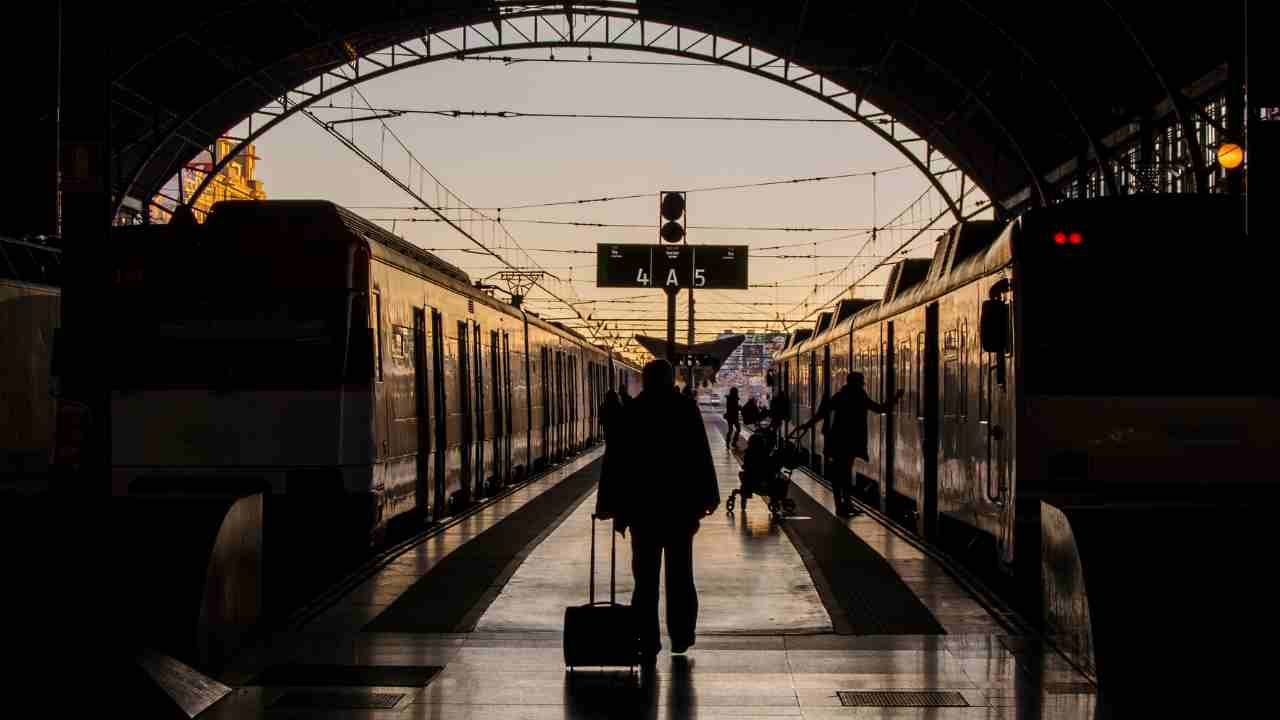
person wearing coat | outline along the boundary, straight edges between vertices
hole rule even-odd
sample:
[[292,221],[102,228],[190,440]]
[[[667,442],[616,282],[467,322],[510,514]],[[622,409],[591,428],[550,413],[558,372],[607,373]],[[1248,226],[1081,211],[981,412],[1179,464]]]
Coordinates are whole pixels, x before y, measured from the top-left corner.
[[631,529],[632,565],[635,587],[631,601],[637,617],[642,662],[651,666],[661,648],[658,610],[660,569],[665,556],[667,621],[673,653],[684,653],[695,642],[698,602],[693,573],[693,541],[702,518],[714,512],[721,502],[715,468],[701,414],[695,402],[676,391],[672,365],[664,360],[654,360],[643,368],[643,389],[624,410],[609,443],[614,456],[601,476],[597,497],[597,515],[614,519],[614,530],[624,535]]
[[724,417],[727,423],[727,428],[726,441],[728,446],[733,447],[736,443],[741,431],[741,426],[739,397],[737,388],[734,387],[730,389],[726,403],[726,411]]
[[[821,402],[812,418],[794,428],[794,433],[802,432],[819,421],[823,422],[825,468],[835,495],[837,514],[847,517],[853,513],[852,497],[853,493],[852,466],[855,458],[868,459],[866,412],[888,413],[891,405],[878,403],[868,396],[864,387],[864,376],[858,372],[850,372],[843,388]],[[903,396],[903,389],[898,389],[894,402]]]

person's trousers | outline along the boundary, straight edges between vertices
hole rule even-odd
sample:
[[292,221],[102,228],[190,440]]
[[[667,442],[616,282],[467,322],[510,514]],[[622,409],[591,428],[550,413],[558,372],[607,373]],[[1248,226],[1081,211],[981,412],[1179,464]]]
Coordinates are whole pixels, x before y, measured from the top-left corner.
[[824,473],[831,483],[837,507],[851,505],[853,496],[853,481],[852,477],[853,457],[833,457],[827,456],[824,463]]
[[632,566],[635,586],[631,602],[637,617],[641,652],[657,652],[661,647],[659,615],[659,576],[662,559],[665,554],[667,623],[672,642],[677,645],[692,643],[695,638],[698,604],[693,575],[692,548],[695,529],[632,528]]

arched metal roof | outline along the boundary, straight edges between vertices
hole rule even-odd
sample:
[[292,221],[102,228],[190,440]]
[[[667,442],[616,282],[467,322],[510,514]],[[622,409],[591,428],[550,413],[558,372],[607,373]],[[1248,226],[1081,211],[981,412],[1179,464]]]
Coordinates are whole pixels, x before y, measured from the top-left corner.
[[[645,0],[630,2],[499,2],[476,0],[403,1],[375,0],[341,4],[253,0],[220,4],[157,4],[155,11],[133,11],[111,30],[111,131],[116,193],[146,198],[220,136],[258,109],[325,73],[349,65],[352,59],[395,46],[411,52],[427,33],[490,22],[498,33],[503,18],[520,13],[584,13],[639,18],[733,41],[799,66],[842,88],[847,100],[875,105],[952,163],[1007,210],[1055,200],[1055,188],[1080,160],[1111,173],[1110,149],[1136,132],[1138,119],[1169,116],[1179,123],[1197,112],[1189,98],[1219,89],[1227,81],[1226,67],[1240,51],[1238,37],[1196,27],[1185,12],[1158,1],[1102,0],[1036,4],[973,0],[905,0],[901,2]],[[1243,17],[1245,0],[1214,2],[1214,17]]]

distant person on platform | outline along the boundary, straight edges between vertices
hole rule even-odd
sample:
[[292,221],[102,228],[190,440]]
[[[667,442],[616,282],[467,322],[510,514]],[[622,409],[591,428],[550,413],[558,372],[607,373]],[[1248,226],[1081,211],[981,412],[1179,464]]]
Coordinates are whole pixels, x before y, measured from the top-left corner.
[[778,389],[769,401],[769,416],[771,420],[771,427],[775,429],[781,428],[782,424],[790,420],[790,403],[788,395],[784,389]]
[[[863,373],[850,372],[844,387],[821,402],[813,417],[796,427],[795,432],[802,432],[821,420],[823,424],[825,470],[832,483],[838,516],[848,517],[853,514],[852,493],[852,466],[855,458],[868,459],[866,412],[888,413],[891,405],[874,402],[865,392]],[[894,398],[895,402],[903,396],[904,391],[899,389]]]
[[716,470],[698,406],[676,391],[672,364],[662,359],[649,362],[643,369],[643,389],[623,413],[616,437],[622,441],[614,448],[618,455],[611,472],[600,477],[596,513],[614,519],[614,529],[625,536],[627,528],[632,529],[632,565],[635,587],[632,598],[637,618],[642,662],[651,667],[662,646],[658,613],[660,568],[665,554],[667,622],[673,653],[683,653],[695,643],[698,602],[692,563],[693,540],[701,519],[715,511],[720,501]]
[[686,398],[695,399],[694,389],[691,383],[689,383],[684,386],[682,393]]
[[759,405],[755,396],[752,396],[742,408],[741,413],[741,421],[749,425],[754,425],[760,418],[761,411]]
[[726,404],[726,411],[724,416],[727,423],[726,441],[727,445],[731,448],[735,446],[741,431],[739,397],[738,391],[736,387],[732,387],[729,392]]
[[599,410],[599,414],[605,434],[606,441],[610,439],[612,435],[612,428],[619,418],[623,408],[619,393],[610,388],[607,392]]

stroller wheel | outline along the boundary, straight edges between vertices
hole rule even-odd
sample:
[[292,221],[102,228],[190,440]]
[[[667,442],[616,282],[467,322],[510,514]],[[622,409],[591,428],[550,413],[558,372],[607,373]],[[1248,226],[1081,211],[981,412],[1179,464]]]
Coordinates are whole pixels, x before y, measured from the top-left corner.
[[796,502],[792,499],[788,498],[783,501],[786,512],[790,513],[794,513],[796,509]]
[[726,501],[726,514],[732,514],[735,506],[735,501],[736,491],[734,491],[729,497]]

